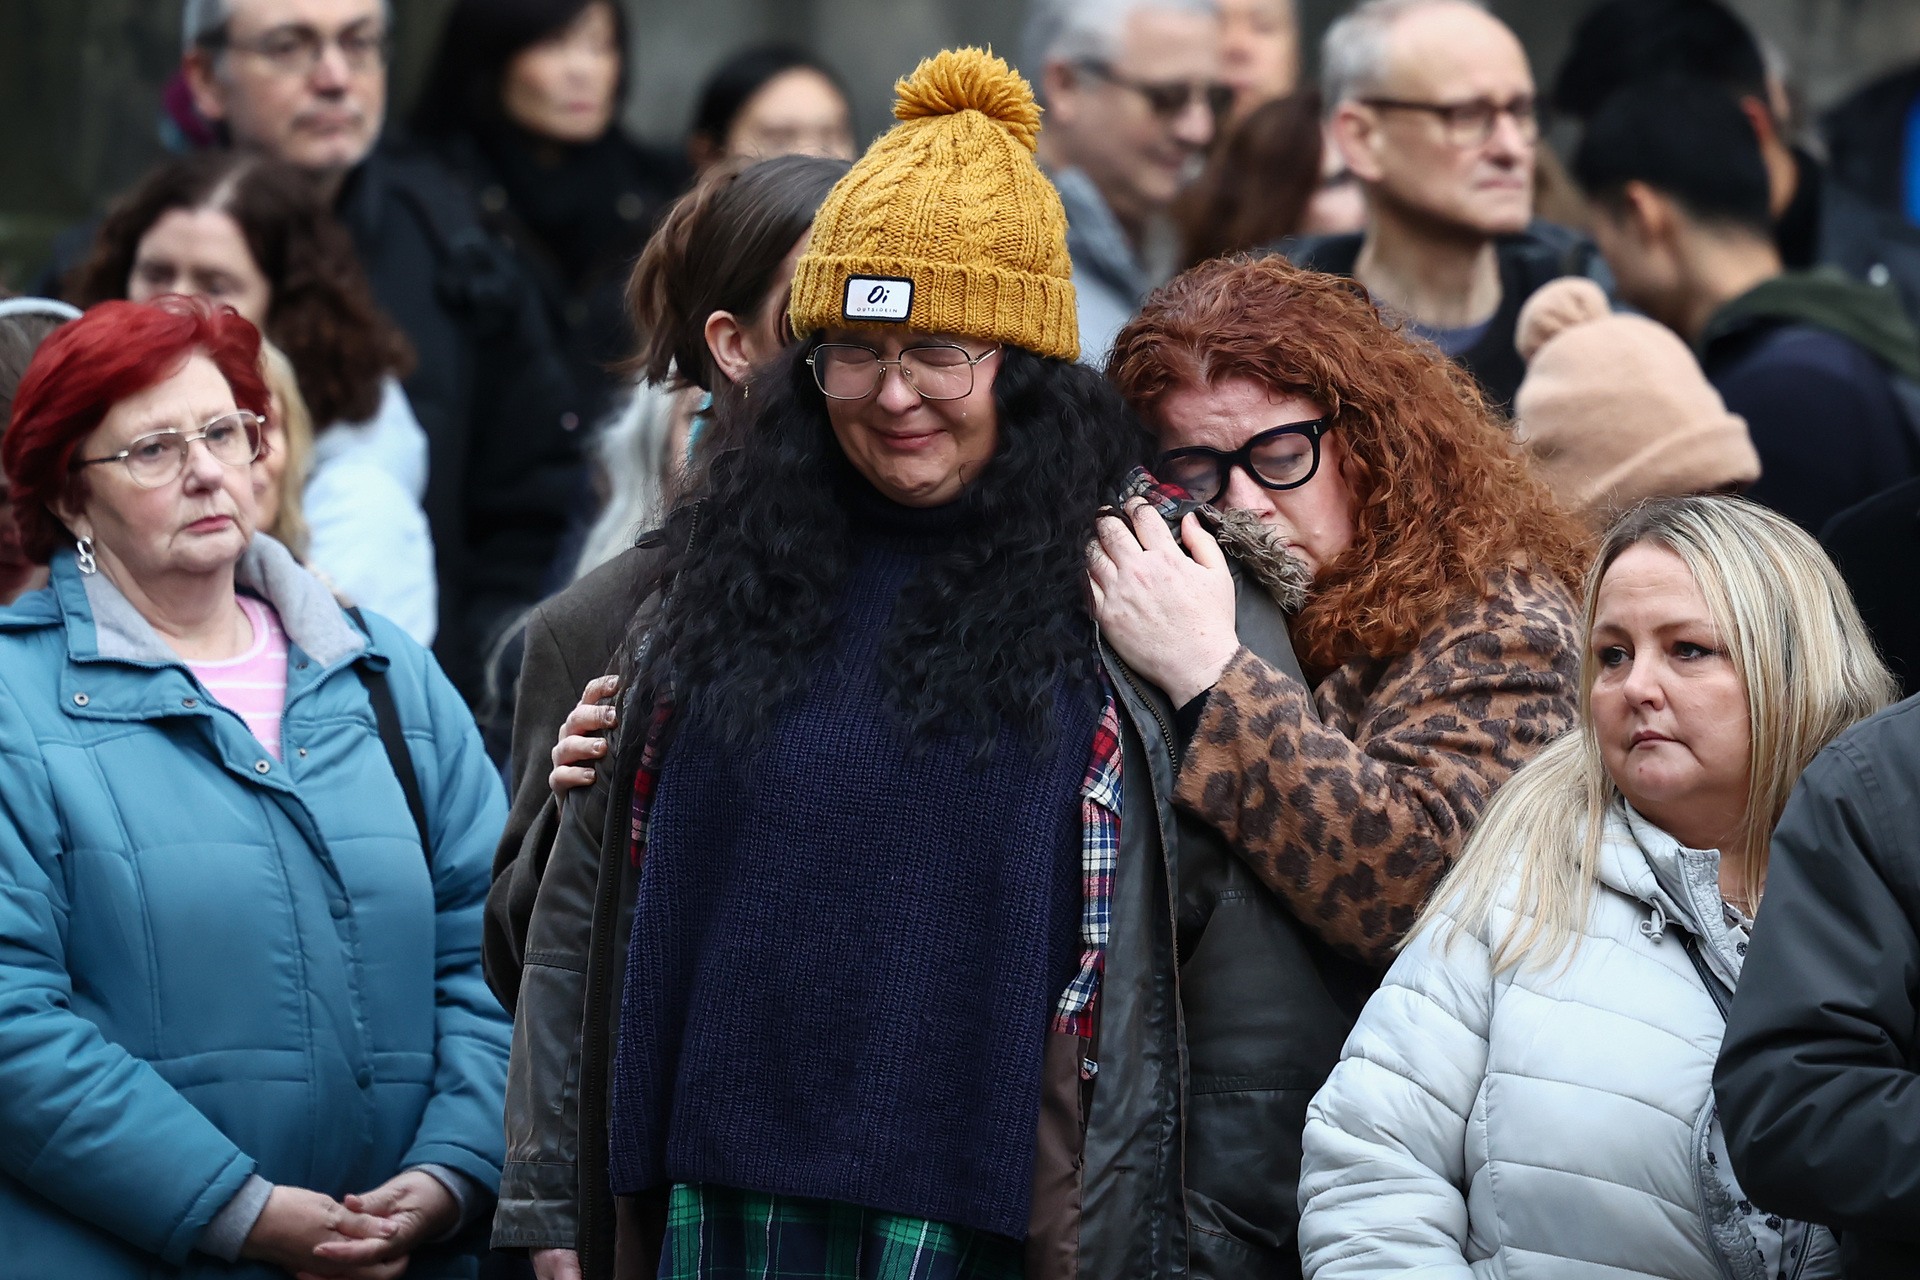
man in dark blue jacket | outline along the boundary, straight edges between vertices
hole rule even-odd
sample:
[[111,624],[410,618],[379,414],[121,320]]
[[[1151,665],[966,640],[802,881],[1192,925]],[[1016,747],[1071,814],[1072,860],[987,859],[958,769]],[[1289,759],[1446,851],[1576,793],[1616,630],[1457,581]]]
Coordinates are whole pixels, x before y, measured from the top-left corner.
[[1574,159],[1574,173],[1596,205],[1594,234],[1614,274],[1620,298],[1687,338],[1731,411],[1744,417],[1762,462],[1762,476],[1750,494],[1815,533],[1838,511],[1915,474],[1915,431],[1903,398],[1920,384],[1920,340],[1891,287],[1873,287],[1831,270],[1785,271],[1769,220],[1767,175],[1749,124],[1736,104],[1713,85],[1680,80],[1634,84],[1616,93],[1594,114]]

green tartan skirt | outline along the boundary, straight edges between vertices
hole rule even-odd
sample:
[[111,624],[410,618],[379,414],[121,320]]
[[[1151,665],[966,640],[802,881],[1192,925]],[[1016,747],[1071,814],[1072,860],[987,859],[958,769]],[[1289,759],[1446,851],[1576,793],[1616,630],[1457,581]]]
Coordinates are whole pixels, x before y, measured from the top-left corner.
[[1019,1242],[987,1232],[882,1212],[844,1203],[737,1190],[709,1184],[676,1185],[671,1189],[659,1280],[1022,1280],[1024,1250]]

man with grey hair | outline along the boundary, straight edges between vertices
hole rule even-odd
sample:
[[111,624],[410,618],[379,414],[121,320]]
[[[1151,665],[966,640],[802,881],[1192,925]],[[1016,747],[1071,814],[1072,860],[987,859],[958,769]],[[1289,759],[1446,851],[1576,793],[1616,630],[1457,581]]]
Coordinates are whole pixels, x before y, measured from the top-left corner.
[[1475,376],[1492,405],[1505,409],[1525,372],[1513,340],[1519,307],[1538,286],[1589,262],[1591,250],[1570,234],[1530,227],[1538,129],[1533,80],[1520,40],[1475,0],[1366,0],[1335,22],[1324,38],[1321,70],[1330,139],[1366,192],[1370,219],[1364,233],[1305,241],[1287,250],[1300,265],[1355,277],[1381,303]]
[[1174,265],[1175,246],[1166,218],[1174,200],[1194,177],[1234,97],[1222,74],[1222,28],[1214,0],[1039,0],[1027,34],[1027,63],[1047,112],[1039,143],[1041,160],[1058,187],[1068,219],[1083,359],[1093,364],[1103,360],[1115,334]]
[[229,144],[270,155],[313,173],[353,238],[379,303],[411,338],[418,360],[404,387],[430,442],[426,509],[436,553],[440,610],[435,652],[463,694],[478,702],[485,654],[496,636],[539,597],[579,489],[578,396],[537,293],[510,250],[483,232],[476,207],[453,177],[423,153],[381,140],[391,43],[388,0],[186,0],[183,27],[183,73],[197,109]]

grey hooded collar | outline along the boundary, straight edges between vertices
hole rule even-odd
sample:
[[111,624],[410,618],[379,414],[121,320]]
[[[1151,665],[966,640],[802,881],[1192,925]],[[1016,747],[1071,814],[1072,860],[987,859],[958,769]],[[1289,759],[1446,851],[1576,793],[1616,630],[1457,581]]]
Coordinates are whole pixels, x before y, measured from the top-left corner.
[[1599,870],[1602,883],[1645,904],[1651,913],[1651,926],[1642,929],[1656,943],[1669,922],[1703,942],[1702,952],[1730,990],[1737,982],[1742,962],[1724,915],[1719,885],[1720,851],[1688,848],[1621,800],[1609,811]]
[[[252,591],[273,607],[290,641],[324,668],[370,648],[366,637],[351,623],[330,591],[312,574],[300,566],[287,549],[268,535],[257,533],[235,568],[236,586]],[[56,566],[56,577],[78,577],[94,631],[95,653],[99,658],[153,664],[175,664],[182,660],[119,589],[103,574],[80,575],[68,552]]]

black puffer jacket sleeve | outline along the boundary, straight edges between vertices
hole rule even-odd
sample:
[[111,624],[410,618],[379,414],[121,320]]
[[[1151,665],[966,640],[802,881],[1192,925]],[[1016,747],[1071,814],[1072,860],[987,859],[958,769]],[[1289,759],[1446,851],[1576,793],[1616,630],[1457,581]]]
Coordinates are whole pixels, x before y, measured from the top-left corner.
[[1733,1006],[1714,1083],[1734,1168],[1748,1196],[1771,1212],[1825,1224],[1843,1232],[1848,1256],[1895,1254],[1920,1266],[1920,970],[1920,701],[1909,701],[1862,724],[1816,758],[1791,798],[1774,837],[1765,899]]

